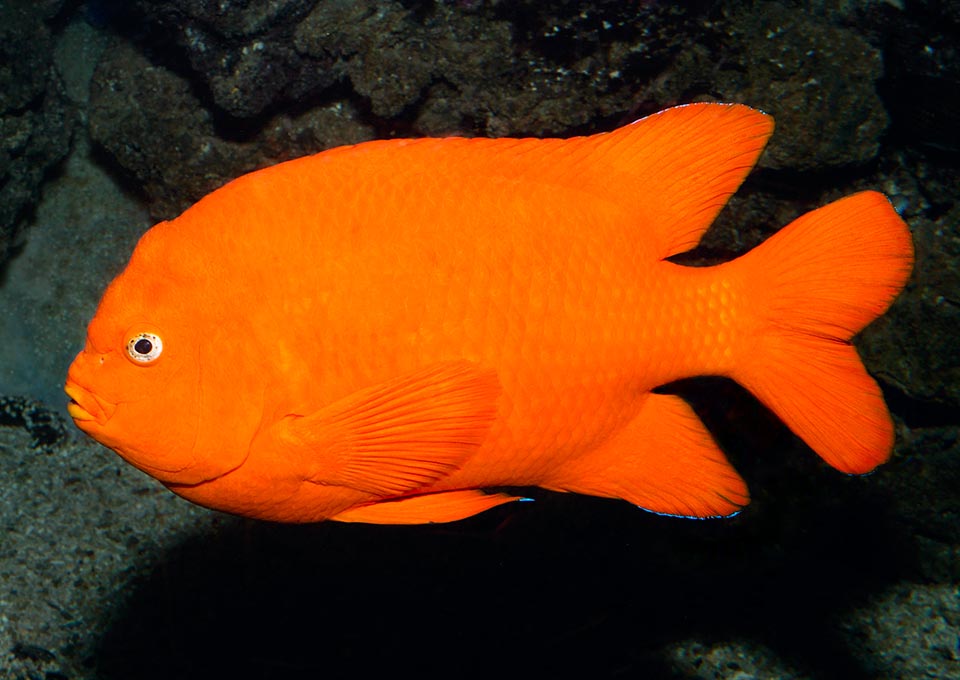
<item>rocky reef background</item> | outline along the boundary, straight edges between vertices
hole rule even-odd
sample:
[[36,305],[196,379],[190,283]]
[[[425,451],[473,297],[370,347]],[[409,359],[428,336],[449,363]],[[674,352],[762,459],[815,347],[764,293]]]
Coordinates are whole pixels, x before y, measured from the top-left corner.
[[[0,517],[0,678],[312,677],[352,669],[462,676],[501,671],[662,678],[960,678],[960,363],[957,359],[960,322],[960,4],[954,0],[869,0],[630,2],[251,0],[20,0],[0,3]],[[104,285],[121,267],[139,234],[242,172],[330,147],[380,137],[462,134],[474,136],[569,135],[605,130],[671,104],[709,100],[747,102],[776,116],[777,131],[759,166],[687,262],[724,261],[754,246],[798,214],[860,188],[887,192],[913,229],[918,258],[913,280],[890,312],[858,337],[858,347],[886,394],[899,428],[894,461],[866,479],[847,478],[826,468],[747,395],[724,380],[698,380],[675,387],[699,409],[753,489],[754,503],[730,521],[694,522],[652,517],[619,503],[539,492],[535,502],[443,527],[275,526],[236,520],[190,506],[73,431],[63,420],[62,377]]]

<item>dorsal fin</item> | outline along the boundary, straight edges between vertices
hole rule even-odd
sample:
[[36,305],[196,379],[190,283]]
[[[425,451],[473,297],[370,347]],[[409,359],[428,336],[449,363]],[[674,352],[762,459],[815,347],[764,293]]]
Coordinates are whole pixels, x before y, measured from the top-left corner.
[[[380,140],[339,148],[270,168],[258,181],[259,191],[274,194],[274,186],[296,181],[332,162],[347,164],[336,168],[337,176],[349,176],[353,180],[374,173],[378,183],[382,178],[407,173],[430,173],[464,185],[473,177],[497,177],[519,187],[549,184],[572,193],[586,194],[621,207],[642,238],[652,242],[649,252],[662,259],[694,247],[755,164],[774,127],[772,117],[741,104],[698,103],[669,108],[607,133],[565,139],[509,138],[433,138]],[[227,191],[240,191],[249,179],[242,178],[223,189]]]
[[773,119],[760,111],[738,104],[700,103],[666,109],[610,132],[566,139],[462,139],[458,138],[409,140],[400,143],[428,153],[441,151],[431,165],[436,172],[445,172],[448,164],[461,163],[464,157],[448,151],[458,146],[469,150],[470,173],[509,178],[518,182],[549,183],[574,191],[588,193],[623,207],[628,215],[635,216],[639,234],[654,241],[652,250],[662,259],[693,248],[753,167],[773,130]]
[[739,104],[691,104],[661,111],[607,134],[583,138],[593,146],[590,166],[596,174],[582,179],[599,191],[616,192],[621,202],[631,202],[630,211],[649,223],[642,226],[654,232],[659,242],[657,252],[664,258],[688,250],[696,245],[729,198],[738,188],[755,164],[773,130],[773,118],[759,111]]

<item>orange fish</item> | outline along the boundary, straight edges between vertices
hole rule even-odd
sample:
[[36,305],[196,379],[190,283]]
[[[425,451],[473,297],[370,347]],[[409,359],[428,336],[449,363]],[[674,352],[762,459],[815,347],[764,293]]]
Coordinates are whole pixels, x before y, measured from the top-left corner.
[[893,426],[877,384],[866,373],[849,339],[888,308],[910,274],[913,256],[910,231],[881,193],[861,192],[802,216],[751,252],[726,264],[695,269],[665,259],[693,247],[755,163],[774,127],[771,117],[742,105],[696,104],[665,110],[612,132],[571,139],[432,139],[377,141],[338,148],[248,174],[211,193],[173,221],[160,223],[144,234],[126,268],[107,289],[67,378],[68,410],[81,429],[185,498],[210,508],[277,521],[441,522],[461,519],[515,498],[492,489],[528,486],[622,499],[653,512],[692,517],[731,516],[749,501],[747,488],[689,406],[677,396],[651,392],[657,386],[693,375],[729,376],[750,390],[829,463],[845,473],[866,473],[890,457]]

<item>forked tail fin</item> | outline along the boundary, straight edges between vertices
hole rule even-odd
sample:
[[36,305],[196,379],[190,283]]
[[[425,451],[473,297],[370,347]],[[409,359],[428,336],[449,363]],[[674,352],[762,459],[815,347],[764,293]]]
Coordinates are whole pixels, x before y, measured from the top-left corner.
[[867,374],[850,339],[887,309],[907,281],[913,264],[913,247],[909,229],[882,194],[867,191],[844,198],[800,217],[754,250],[732,263],[749,285],[757,326],[756,343],[741,359],[731,375],[760,399],[829,464],[843,472],[865,474],[888,459],[894,442],[893,425],[877,383]]

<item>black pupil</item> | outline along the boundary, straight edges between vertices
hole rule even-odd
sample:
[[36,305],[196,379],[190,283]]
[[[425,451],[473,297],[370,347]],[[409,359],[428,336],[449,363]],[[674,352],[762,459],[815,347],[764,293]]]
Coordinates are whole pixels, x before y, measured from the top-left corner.
[[137,353],[143,355],[148,355],[152,351],[153,347],[152,343],[146,338],[141,338],[135,343],[134,348]]

